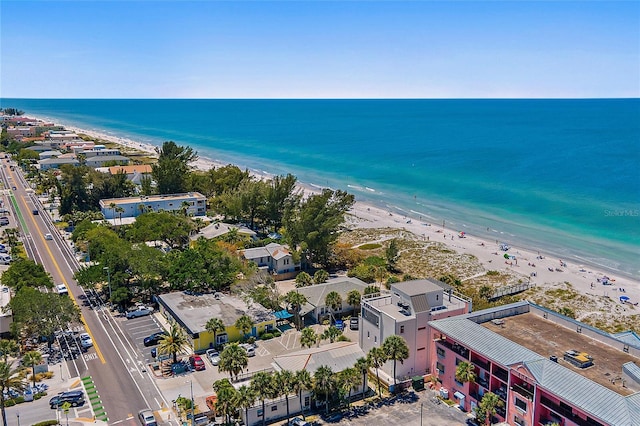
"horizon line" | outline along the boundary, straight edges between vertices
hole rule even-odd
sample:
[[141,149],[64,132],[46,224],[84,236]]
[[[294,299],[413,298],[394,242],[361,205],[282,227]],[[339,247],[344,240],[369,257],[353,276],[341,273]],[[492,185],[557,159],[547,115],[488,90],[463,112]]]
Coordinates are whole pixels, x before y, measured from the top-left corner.
[[272,97],[259,98],[243,97],[235,98],[231,97],[225,98],[198,98],[176,97],[166,97],[148,98],[144,97],[138,98],[98,97],[94,98],[90,97],[66,98],[50,97],[36,98],[38,97],[0,97],[0,100],[101,100],[190,100],[194,101],[199,100],[296,100],[635,100],[640,99],[640,96],[636,97],[520,97],[444,97],[422,98],[417,97],[413,98],[376,97],[330,98],[280,97]]

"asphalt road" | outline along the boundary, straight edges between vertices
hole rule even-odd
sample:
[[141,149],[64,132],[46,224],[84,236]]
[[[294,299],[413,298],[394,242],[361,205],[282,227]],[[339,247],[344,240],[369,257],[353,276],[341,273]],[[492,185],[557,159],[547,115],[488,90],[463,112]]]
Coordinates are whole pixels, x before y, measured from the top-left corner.
[[[66,363],[71,376],[83,381],[88,387],[93,383],[102,403],[94,406],[87,404],[75,413],[80,417],[90,418],[94,415],[100,415],[104,409],[109,424],[138,425],[137,412],[148,407],[155,411],[167,405],[149,373],[145,368],[144,357],[126,332],[125,334],[109,310],[103,307],[80,305],[85,329],[92,336],[94,347],[74,361]],[[79,267],[72,248],[54,227],[50,217],[44,210],[32,192],[25,187],[26,183],[19,172],[2,166],[3,182],[9,188],[15,187],[8,196],[11,200],[13,196],[14,213],[11,220],[19,223],[22,230],[22,238],[29,257],[42,264],[51,275],[55,284],[66,283],[73,301],[85,300],[86,292],[74,282],[73,274]],[[44,240],[47,233],[52,234],[54,240]],[[34,215],[32,211],[35,207],[41,214]],[[2,160],[3,165],[8,164],[7,160]]]

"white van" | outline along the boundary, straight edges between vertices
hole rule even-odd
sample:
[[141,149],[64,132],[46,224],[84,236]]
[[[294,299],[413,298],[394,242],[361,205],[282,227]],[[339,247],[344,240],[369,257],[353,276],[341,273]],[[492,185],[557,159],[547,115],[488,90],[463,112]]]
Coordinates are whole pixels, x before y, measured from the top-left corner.
[[11,263],[12,259],[10,255],[2,253],[0,253],[0,264],[2,264],[7,265]]

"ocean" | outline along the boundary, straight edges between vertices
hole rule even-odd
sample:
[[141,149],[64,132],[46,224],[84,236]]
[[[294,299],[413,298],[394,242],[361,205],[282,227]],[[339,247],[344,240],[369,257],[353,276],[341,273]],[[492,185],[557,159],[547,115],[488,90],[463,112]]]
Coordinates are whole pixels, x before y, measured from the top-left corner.
[[562,100],[175,100],[0,99],[1,107],[15,107],[37,116],[50,118],[55,122],[157,145],[168,139],[194,148],[202,156],[269,174],[293,173],[304,185],[344,189],[356,195],[357,199],[427,223],[446,224],[450,228],[547,253],[580,264],[599,266],[636,278],[640,277],[640,99]]

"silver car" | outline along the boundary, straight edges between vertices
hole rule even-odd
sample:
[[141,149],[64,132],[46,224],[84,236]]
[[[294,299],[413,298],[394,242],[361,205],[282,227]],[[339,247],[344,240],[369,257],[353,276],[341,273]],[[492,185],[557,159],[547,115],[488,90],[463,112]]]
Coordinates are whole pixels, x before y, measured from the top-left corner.
[[145,409],[140,411],[138,415],[140,422],[142,426],[157,426],[157,423],[155,417],[153,413],[150,409]]
[[214,349],[208,349],[206,352],[207,359],[208,358],[213,366],[217,366],[219,364],[220,360],[220,355],[218,351]]

